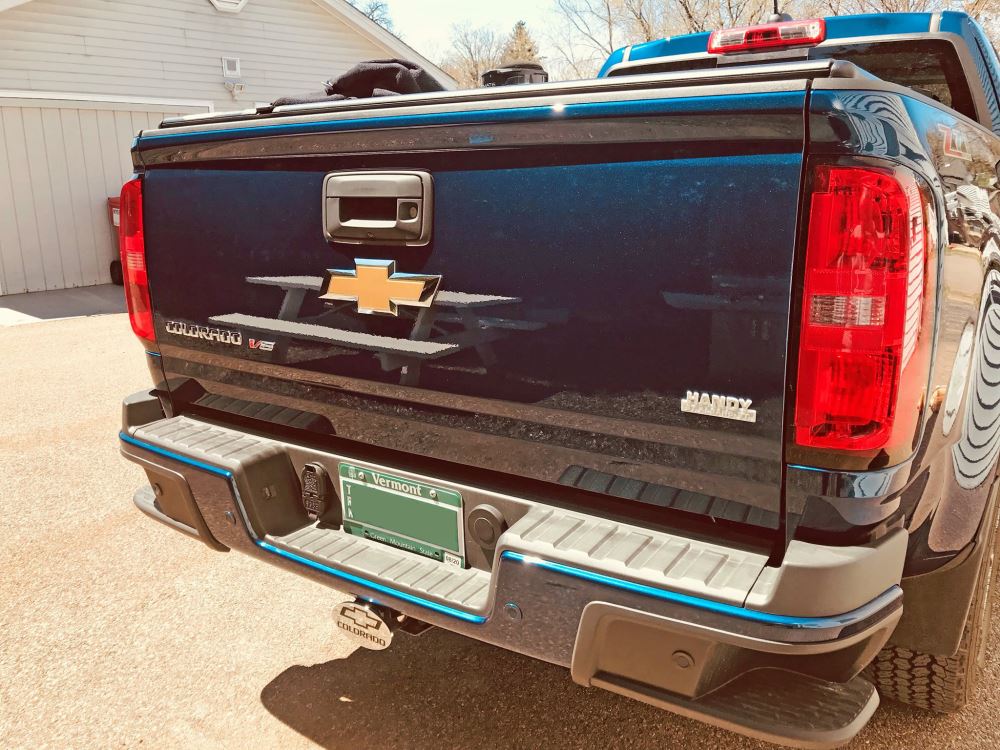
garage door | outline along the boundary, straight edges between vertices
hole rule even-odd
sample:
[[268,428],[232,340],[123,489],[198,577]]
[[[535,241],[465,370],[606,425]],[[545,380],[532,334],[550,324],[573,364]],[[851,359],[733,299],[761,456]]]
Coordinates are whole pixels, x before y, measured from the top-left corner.
[[166,116],[208,110],[211,105],[196,103],[79,100],[63,94],[40,99],[37,93],[0,93],[0,295],[109,283],[109,265],[116,253],[116,242],[109,224],[106,203],[108,196],[116,196],[132,171],[129,147],[138,130],[154,127]]

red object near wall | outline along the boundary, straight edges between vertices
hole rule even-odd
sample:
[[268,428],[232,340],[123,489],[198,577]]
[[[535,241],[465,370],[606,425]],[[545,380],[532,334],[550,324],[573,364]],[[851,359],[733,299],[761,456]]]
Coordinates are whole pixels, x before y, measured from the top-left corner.
[[120,223],[119,215],[120,205],[120,196],[116,196],[107,198],[107,205],[109,222],[114,230],[114,237],[117,251],[118,234],[118,230]]

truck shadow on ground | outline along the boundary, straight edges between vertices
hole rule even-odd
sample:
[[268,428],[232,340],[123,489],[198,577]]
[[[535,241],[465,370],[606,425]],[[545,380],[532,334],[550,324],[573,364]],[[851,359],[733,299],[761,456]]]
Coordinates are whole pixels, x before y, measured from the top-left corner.
[[[398,634],[393,646],[383,653],[358,649],[348,657],[310,666],[292,666],[277,676],[261,692],[261,702],[272,715],[302,735],[328,749],[379,746],[395,748],[568,748],[653,747],[770,748],[774,747],[685,719],[597,689],[586,689],[572,683],[567,670],[437,629],[416,638]],[[918,722],[921,734],[934,735],[935,720],[900,706],[884,704],[873,723],[888,721]],[[871,726],[855,742],[863,744]]]

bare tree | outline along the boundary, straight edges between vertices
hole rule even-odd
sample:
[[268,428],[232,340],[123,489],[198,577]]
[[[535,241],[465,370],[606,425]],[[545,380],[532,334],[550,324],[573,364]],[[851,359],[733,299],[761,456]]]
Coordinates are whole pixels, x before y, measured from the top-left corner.
[[474,27],[467,23],[452,26],[451,50],[439,64],[441,68],[455,79],[462,88],[475,88],[481,86],[481,77],[484,72],[499,66],[501,61],[505,40],[492,29],[485,27]]
[[579,43],[601,54],[608,55],[622,43],[622,25],[621,0],[555,0],[555,11],[563,20]]
[[547,46],[553,53],[546,66],[550,76],[550,80],[562,80],[591,78],[599,69],[606,57],[589,47],[585,48],[576,43],[576,38],[571,29],[565,26],[557,26],[546,35]]
[[772,0],[677,0],[676,22],[685,33],[709,31],[715,29],[752,24],[764,21],[773,9]]
[[615,50],[628,44],[638,44],[674,34],[714,28],[720,19],[742,21],[771,0],[553,0],[553,9],[557,22],[547,41],[556,52],[555,66],[579,75],[592,75],[604,60]]
[[554,0],[553,7],[555,22],[547,35],[548,45],[555,53],[550,63],[550,75],[553,79],[566,78],[591,78],[614,49],[627,43],[623,20],[622,5],[625,0]]
[[372,20],[390,32],[394,31],[394,25],[390,15],[388,4],[386,0],[348,0],[348,2]]
[[661,0],[622,0],[622,9],[623,21],[626,27],[626,33],[633,39],[633,43],[650,41],[664,37],[671,32],[670,9],[671,3]]
[[961,8],[971,16],[980,20],[987,19],[993,20],[1000,12],[1000,0],[964,0]]
[[790,5],[794,12],[801,10],[806,11],[804,15],[842,15],[858,13],[903,12],[923,12],[947,10],[962,10],[980,21],[988,20],[1000,13],[1000,0],[794,0]]

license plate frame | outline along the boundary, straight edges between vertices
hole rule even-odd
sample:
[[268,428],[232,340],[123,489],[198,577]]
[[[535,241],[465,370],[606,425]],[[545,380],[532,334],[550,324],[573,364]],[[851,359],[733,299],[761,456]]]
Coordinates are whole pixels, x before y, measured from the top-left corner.
[[338,475],[344,532],[417,554],[450,566],[465,568],[464,499],[459,491],[348,462],[339,462]]

